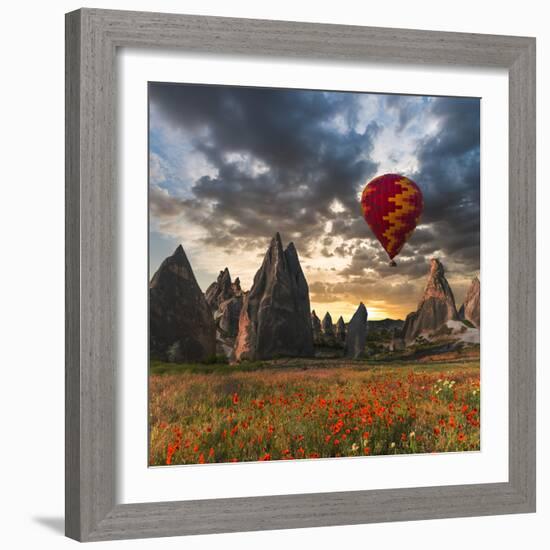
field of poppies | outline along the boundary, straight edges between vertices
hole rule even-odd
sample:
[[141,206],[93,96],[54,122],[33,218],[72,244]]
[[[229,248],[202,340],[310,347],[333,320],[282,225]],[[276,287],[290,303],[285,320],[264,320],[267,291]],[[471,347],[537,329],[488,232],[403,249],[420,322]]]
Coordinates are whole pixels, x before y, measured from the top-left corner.
[[480,393],[479,360],[448,363],[368,365],[362,362],[312,361],[270,362],[238,366],[219,365],[207,366],[152,364],[149,389],[150,452],[149,463],[153,466],[183,464],[302,459],[355,456],[480,450]]

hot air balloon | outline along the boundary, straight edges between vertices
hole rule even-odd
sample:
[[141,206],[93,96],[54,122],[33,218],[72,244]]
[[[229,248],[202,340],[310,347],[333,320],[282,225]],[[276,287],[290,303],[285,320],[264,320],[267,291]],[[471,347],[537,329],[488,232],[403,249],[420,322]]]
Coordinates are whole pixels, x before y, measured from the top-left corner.
[[404,176],[396,174],[385,174],[375,178],[366,185],[362,193],[361,206],[364,218],[390,258],[390,265],[395,266],[393,259],[401,250],[403,246],[413,232],[420,218],[423,208],[423,199],[421,191],[414,181]]

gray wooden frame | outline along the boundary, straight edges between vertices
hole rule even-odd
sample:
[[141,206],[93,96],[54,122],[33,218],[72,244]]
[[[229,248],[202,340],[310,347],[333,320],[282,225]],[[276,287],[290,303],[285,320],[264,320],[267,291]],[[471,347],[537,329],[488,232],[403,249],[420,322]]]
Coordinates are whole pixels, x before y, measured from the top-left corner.
[[[66,15],[66,535],[83,541],[322,526],[482,515],[535,512],[535,82],[535,38],[393,29],[88,9],[82,9]],[[188,501],[133,504],[116,504],[114,496],[116,333],[116,268],[117,188],[115,158],[115,56],[118,47],[171,48],[200,52],[325,59],[455,65],[506,68],[509,72],[509,336],[509,482],[487,484]]]

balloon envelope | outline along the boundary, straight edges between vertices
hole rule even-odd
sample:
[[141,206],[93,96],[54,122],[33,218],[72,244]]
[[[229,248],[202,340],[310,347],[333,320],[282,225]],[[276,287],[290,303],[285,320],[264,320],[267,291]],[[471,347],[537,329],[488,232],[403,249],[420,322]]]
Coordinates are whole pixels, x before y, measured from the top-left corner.
[[397,174],[385,174],[375,178],[366,185],[362,194],[361,205],[364,218],[392,260],[398,254],[407,240],[413,232],[420,218],[423,208],[423,197],[420,189],[411,179]]

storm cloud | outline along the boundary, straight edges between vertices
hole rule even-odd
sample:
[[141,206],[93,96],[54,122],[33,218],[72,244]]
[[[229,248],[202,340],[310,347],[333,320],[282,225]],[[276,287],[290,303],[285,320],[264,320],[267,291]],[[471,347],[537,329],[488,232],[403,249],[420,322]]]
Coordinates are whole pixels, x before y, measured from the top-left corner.
[[[368,293],[389,304],[392,300],[414,306],[429,256],[441,256],[459,285],[479,270],[479,225],[480,171],[479,100],[474,98],[446,98],[258,88],[150,83],[149,88],[150,112],[150,196],[151,232],[198,251],[205,250],[211,259],[218,251],[231,255],[248,255],[252,266],[271,236],[278,230],[286,241],[295,241],[312,288],[312,301],[351,303]],[[388,258],[362,219],[359,201],[360,190],[381,170],[402,173],[414,179],[423,190],[425,207],[421,223],[398,257],[399,269],[387,267]],[[198,257],[199,279],[213,277],[220,268]]]

